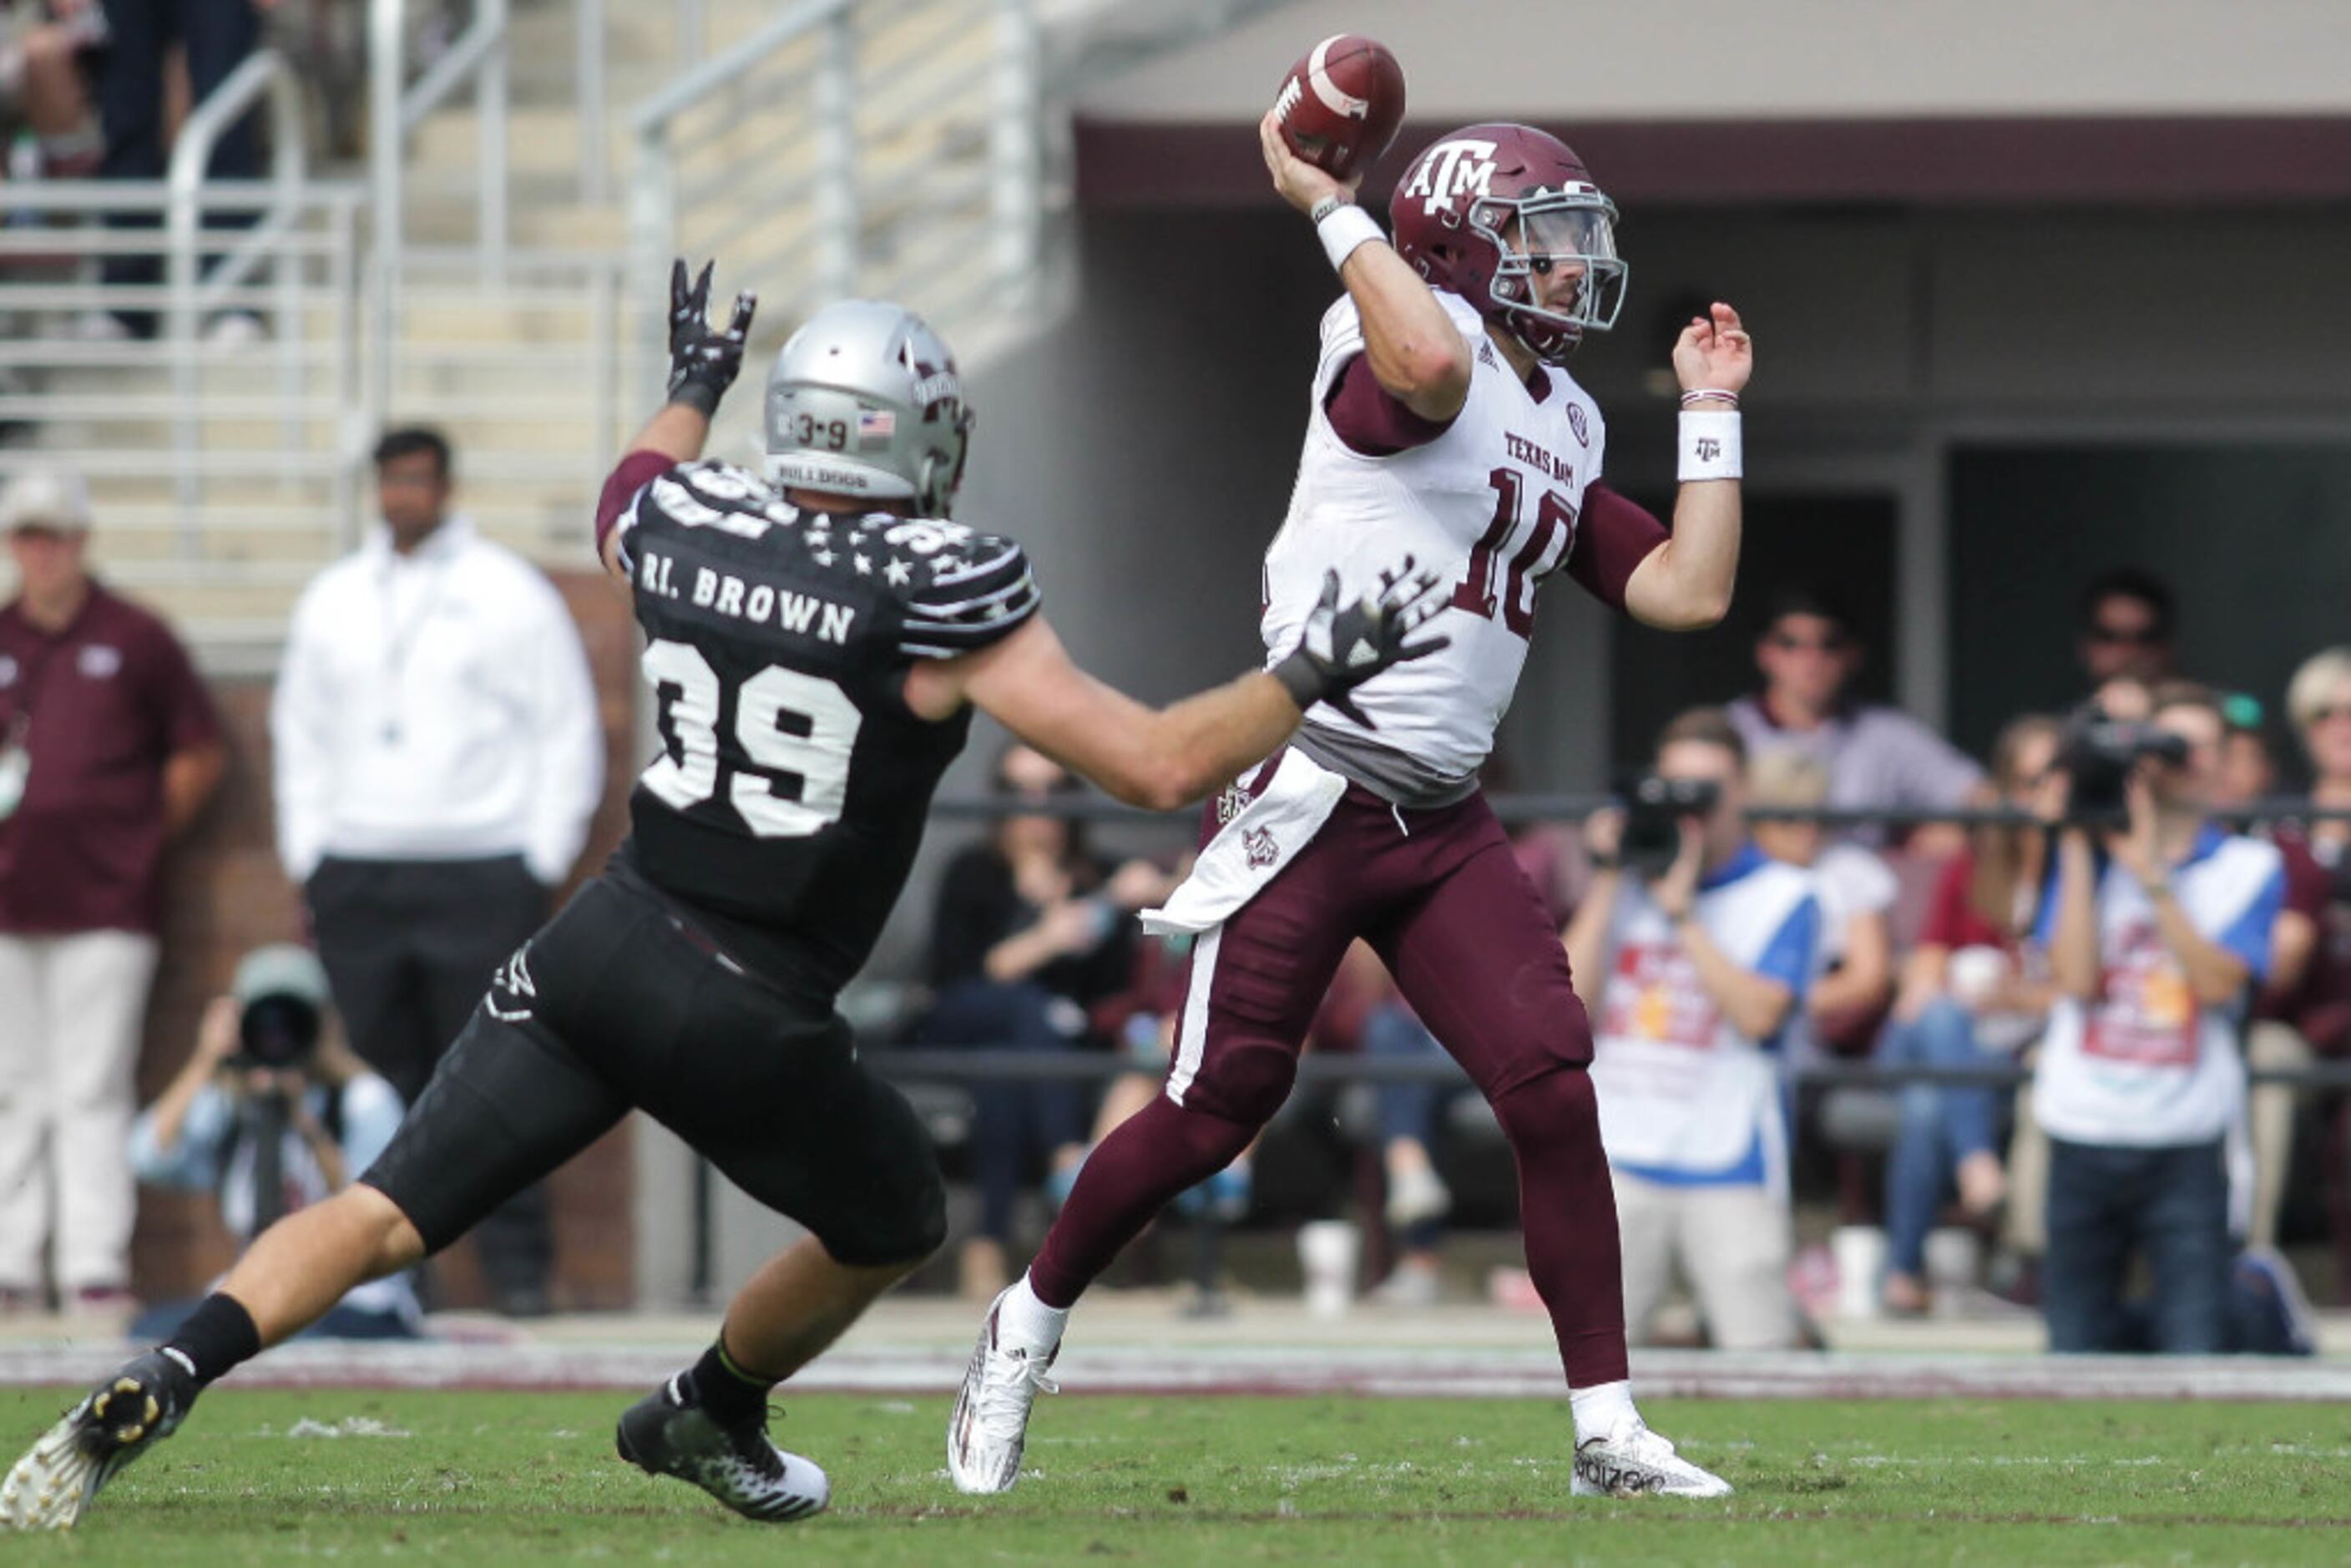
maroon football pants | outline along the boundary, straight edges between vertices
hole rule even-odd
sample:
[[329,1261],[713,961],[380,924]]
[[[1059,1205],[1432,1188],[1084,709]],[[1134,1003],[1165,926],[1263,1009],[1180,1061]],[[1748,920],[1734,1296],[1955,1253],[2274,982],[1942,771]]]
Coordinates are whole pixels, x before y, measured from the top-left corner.
[[1165,1093],[1111,1134],[1092,1155],[1029,1273],[1032,1288],[1047,1304],[1068,1307],[1168,1201],[1235,1159],[1289,1095],[1303,1039],[1349,943],[1362,936],[1383,958],[1405,998],[1492,1105],[1516,1157],[1529,1270],[1552,1317],[1570,1385],[1584,1388],[1627,1375],[1616,1211],[1589,1074],[1592,1035],[1550,915],[1481,795],[1437,810],[1401,810],[1352,785],[1320,831],[1247,905],[1196,943]]

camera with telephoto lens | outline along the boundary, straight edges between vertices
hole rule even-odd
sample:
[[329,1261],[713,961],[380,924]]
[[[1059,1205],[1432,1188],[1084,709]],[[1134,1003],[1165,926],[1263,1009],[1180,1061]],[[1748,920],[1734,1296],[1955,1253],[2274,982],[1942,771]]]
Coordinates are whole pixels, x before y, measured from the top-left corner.
[[239,1050],[227,1065],[239,1070],[284,1071],[307,1067],[319,1044],[321,1029],[320,1010],[305,998],[283,994],[268,994],[254,998],[243,1007],[239,1020]]
[[2130,774],[2143,758],[2153,758],[2175,768],[2187,762],[2190,747],[2184,737],[2144,721],[2111,719],[2093,706],[2074,716],[2063,737],[2055,765],[2071,778],[2067,816],[2075,821],[2116,821],[2127,815],[2126,790]]
[[1662,876],[1681,850],[1679,822],[1686,817],[1704,818],[1715,809],[1720,795],[1719,783],[1710,779],[1670,779],[1653,774],[1638,778],[1627,791],[1626,817],[1620,852],[1624,866],[1649,879]]

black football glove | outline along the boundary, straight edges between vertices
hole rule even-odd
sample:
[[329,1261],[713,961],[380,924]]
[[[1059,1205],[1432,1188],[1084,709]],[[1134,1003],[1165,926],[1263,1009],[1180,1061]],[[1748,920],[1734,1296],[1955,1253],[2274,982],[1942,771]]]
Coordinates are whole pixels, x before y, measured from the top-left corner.
[[671,360],[667,391],[669,401],[695,408],[707,417],[713,415],[722,397],[739,374],[748,329],[756,308],[756,294],[747,290],[737,294],[730,323],[724,332],[712,331],[707,317],[715,261],[706,265],[689,288],[686,262],[681,257],[674,262],[670,288],[669,342]]
[[1270,671],[1283,684],[1302,712],[1324,701],[1365,727],[1375,727],[1348,695],[1354,688],[1392,665],[1429,655],[1449,645],[1448,637],[1434,636],[1408,643],[1406,637],[1443,606],[1433,595],[1439,585],[1433,573],[1414,577],[1414,559],[1407,555],[1397,571],[1381,573],[1382,591],[1340,606],[1340,579],[1336,571],[1327,571],[1320,601],[1308,618],[1299,644]]

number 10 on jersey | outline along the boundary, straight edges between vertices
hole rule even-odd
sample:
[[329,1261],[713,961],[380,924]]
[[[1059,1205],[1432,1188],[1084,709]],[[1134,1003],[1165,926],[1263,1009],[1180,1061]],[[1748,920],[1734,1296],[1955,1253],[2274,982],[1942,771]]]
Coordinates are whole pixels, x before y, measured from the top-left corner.
[[1537,584],[1563,562],[1572,545],[1577,515],[1570,502],[1556,491],[1545,490],[1538,504],[1535,522],[1523,545],[1509,558],[1503,581],[1497,582],[1497,557],[1507,548],[1522,517],[1523,477],[1516,469],[1497,466],[1489,476],[1497,498],[1493,521],[1471,550],[1467,575],[1451,598],[1451,606],[1489,619],[1496,618],[1499,599],[1499,618],[1508,630],[1522,638],[1531,638],[1533,623],[1533,595]]

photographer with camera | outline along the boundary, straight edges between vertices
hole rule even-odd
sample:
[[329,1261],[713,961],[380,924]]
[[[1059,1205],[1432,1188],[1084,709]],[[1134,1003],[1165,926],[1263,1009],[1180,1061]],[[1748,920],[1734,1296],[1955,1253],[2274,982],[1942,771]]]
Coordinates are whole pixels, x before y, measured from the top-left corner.
[[1718,1348],[1792,1348],[1803,1339],[1786,1277],[1792,1241],[1786,1176],[1787,1128],[1776,1050],[1812,978],[1822,916],[1811,873],[1765,857],[1746,831],[1745,743],[1719,708],[1687,712],[1662,733],[1653,775],[1639,781],[1626,808],[1597,811],[1585,826],[1594,877],[1564,937],[1578,994],[1592,1014],[1600,1117],[1620,1218],[1627,1327],[1638,1341],[1677,1260]]
[[[329,993],[324,968],[308,950],[284,944],[256,949],[239,964],[230,995],[214,998],[204,1014],[193,1052],[172,1083],[139,1117],[131,1134],[131,1160],[139,1180],[160,1186],[215,1193],[224,1224],[241,1248],[279,1217],[340,1191],[382,1152],[401,1122],[404,1109],[394,1087],[358,1061],[330,1027]],[[421,1312],[409,1275],[400,1274],[360,1285],[346,1296],[312,1332],[333,1338],[415,1337],[421,1331]],[[149,1309],[133,1331],[139,1336],[168,1334],[193,1301]]]
[[2150,719],[2142,725],[2091,715],[2071,728],[2056,764],[2067,785],[2046,810],[2056,833],[2056,875],[2037,926],[2058,990],[2039,1059],[2033,1109],[2051,1143],[2043,1304],[2053,1350],[2092,1353],[2135,1347],[2134,1315],[2123,1291],[2134,1252],[2145,1255],[2155,1286],[2146,1322],[2154,1350],[2211,1354],[2229,1349],[2230,1178],[2223,1147],[2245,1113],[2245,1074],[2236,1039],[2250,991],[2270,968],[2272,932],[2284,894],[2282,862],[2275,846],[2222,831],[2210,818],[2226,727],[2219,701],[2204,687],[2171,683],[2155,691]]

